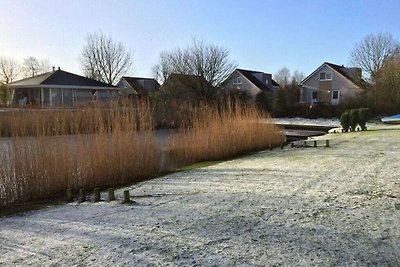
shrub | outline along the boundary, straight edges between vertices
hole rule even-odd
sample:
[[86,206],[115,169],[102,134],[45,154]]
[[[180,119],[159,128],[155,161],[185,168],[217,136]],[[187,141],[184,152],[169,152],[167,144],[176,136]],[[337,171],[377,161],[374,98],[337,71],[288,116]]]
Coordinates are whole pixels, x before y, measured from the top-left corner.
[[350,115],[348,111],[344,111],[340,117],[340,122],[344,132],[348,132],[350,125]]
[[358,122],[360,126],[363,131],[366,130],[366,123],[370,118],[371,117],[370,110],[367,108],[361,108],[359,109],[358,110]]
[[350,115],[350,123],[351,131],[355,131],[358,123],[359,123],[358,109],[352,109],[352,111],[351,109],[349,113]]

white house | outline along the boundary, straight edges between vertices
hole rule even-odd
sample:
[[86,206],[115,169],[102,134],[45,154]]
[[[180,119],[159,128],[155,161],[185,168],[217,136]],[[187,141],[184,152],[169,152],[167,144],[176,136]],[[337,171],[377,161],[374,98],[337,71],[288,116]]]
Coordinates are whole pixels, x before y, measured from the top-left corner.
[[254,71],[241,69],[237,69],[223,82],[222,87],[225,90],[239,90],[247,92],[252,98],[254,100],[258,93],[262,92],[266,92],[273,93],[279,90],[279,84],[274,81],[271,74],[258,71]]
[[9,85],[13,92],[13,103],[21,106],[42,107],[68,106],[73,107],[78,104],[85,104],[97,101],[105,101],[114,98],[118,98],[119,94],[117,87],[71,73],[64,71],[60,69],[10,83]]
[[362,73],[360,68],[348,67],[341,66],[331,63],[325,62],[301,82],[302,86],[300,96],[300,103],[312,104],[319,103],[323,103],[331,105],[338,105],[346,102],[358,97],[363,90],[363,84],[365,84],[361,76]]

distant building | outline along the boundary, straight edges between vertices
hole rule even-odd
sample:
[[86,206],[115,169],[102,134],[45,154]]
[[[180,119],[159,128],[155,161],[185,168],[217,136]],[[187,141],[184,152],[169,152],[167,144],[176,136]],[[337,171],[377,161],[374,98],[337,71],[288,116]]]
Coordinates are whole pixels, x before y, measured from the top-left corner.
[[260,92],[264,92],[276,95],[276,93],[280,87],[278,83],[273,80],[271,74],[258,71],[254,71],[241,69],[237,69],[223,82],[222,87],[223,90],[238,90],[246,92],[254,101],[256,97]]
[[160,85],[155,79],[149,78],[131,77],[125,76],[120,79],[120,80],[117,85],[120,89],[121,87],[120,92],[122,96],[132,96],[134,95],[139,97],[146,96],[150,94],[153,94],[159,90],[160,86]]
[[362,72],[360,68],[349,68],[325,62],[301,82],[302,88],[301,87],[300,103],[312,104],[321,103],[332,105],[338,105],[346,102],[358,97],[363,90],[365,83],[362,78]]
[[60,69],[10,83],[9,85],[13,92],[13,104],[21,106],[42,107],[48,107],[65,106],[74,107],[80,104],[87,104],[98,101],[107,101],[113,98],[118,98],[118,88],[114,86],[68,72],[64,71]]
[[170,74],[160,88],[159,92],[161,97],[165,98],[169,98],[183,100],[193,100],[208,101],[213,99],[216,95],[216,90],[204,77],[192,75],[178,74]]

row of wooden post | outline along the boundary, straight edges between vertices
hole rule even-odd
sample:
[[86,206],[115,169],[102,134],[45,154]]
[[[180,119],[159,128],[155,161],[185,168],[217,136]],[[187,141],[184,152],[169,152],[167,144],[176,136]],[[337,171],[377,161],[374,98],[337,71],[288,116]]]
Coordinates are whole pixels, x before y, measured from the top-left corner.
[[[329,140],[325,140],[325,145],[326,147],[330,147],[330,142]],[[312,140],[311,141],[313,141],[313,147],[317,147],[317,140]],[[305,147],[307,147],[307,142],[310,141],[310,140],[307,141],[307,140],[302,141],[304,142],[303,145]],[[291,145],[292,149],[295,146],[294,142],[292,142]]]
[[[101,201],[101,192],[100,188],[94,188],[93,193],[94,197],[93,198],[93,202],[97,202]],[[79,191],[79,195],[78,202],[81,203],[87,201],[87,198],[85,189],[80,189]],[[107,189],[108,195],[107,201],[113,201],[115,200],[115,196],[114,189],[112,188]],[[129,190],[124,190],[123,193],[123,203],[128,203],[132,200],[130,200],[130,195]],[[72,191],[71,189],[67,189],[67,201],[69,202],[73,201],[73,196]]]

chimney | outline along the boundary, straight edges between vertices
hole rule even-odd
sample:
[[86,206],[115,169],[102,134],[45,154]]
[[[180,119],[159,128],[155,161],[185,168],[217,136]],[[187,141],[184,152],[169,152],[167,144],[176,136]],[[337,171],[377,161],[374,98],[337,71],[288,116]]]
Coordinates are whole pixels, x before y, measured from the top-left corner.
[[61,70],[60,66],[59,68],[58,66],[58,70]]
[[55,72],[55,66],[53,66],[52,69],[53,72]]

